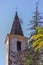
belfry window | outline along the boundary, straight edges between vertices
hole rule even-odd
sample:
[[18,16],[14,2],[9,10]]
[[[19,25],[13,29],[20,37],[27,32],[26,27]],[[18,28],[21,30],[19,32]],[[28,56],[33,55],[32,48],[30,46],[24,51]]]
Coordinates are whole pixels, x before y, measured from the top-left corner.
[[19,41],[17,41],[17,50],[20,51],[21,51],[21,42]]

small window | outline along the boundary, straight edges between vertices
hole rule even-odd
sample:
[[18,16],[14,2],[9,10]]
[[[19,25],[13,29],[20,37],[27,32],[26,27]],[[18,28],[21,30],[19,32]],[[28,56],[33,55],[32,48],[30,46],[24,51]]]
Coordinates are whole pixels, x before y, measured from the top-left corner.
[[20,51],[21,51],[21,42],[19,41],[17,41],[17,50]]

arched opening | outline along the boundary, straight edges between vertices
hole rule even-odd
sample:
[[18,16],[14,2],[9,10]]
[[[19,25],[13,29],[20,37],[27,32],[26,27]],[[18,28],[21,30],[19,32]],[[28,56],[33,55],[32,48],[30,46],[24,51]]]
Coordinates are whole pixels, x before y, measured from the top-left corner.
[[19,41],[17,41],[17,51],[21,51],[21,42]]

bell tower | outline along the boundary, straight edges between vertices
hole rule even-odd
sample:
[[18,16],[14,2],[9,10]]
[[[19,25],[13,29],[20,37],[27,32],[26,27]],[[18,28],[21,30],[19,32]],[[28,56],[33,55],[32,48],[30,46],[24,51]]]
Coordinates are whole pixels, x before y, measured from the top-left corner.
[[27,39],[28,38],[24,37],[23,33],[20,22],[17,12],[16,10],[16,12],[13,23],[10,33],[11,34],[8,34],[5,41],[6,45],[6,65],[24,65],[22,60],[23,54],[24,49],[25,50],[27,43]]

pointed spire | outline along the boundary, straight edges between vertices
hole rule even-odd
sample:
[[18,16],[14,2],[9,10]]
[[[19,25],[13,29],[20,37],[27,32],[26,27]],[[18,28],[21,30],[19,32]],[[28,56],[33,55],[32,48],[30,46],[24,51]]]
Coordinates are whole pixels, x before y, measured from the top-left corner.
[[16,10],[15,19],[18,19],[18,15]]
[[16,12],[13,23],[12,28],[10,34],[22,35],[23,37],[23,33],[20,22],[17,12],[16,10]]

